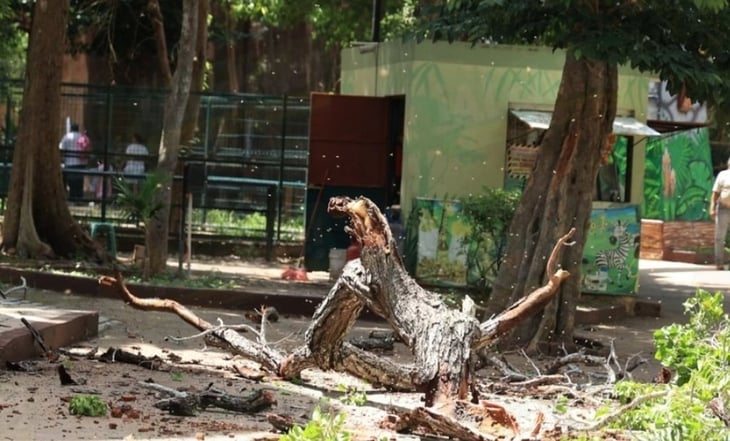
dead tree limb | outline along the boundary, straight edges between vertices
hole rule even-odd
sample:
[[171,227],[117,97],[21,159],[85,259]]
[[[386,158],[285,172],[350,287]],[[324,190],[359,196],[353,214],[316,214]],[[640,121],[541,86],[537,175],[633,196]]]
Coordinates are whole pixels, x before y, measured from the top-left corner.
[[[118,273],[115,278],[107,276],[103,276],[99,279],[99,283],[109,286],[116,287],[121,297],[134,307],[143,310],[150,310],[175,313],[185,321],[200,331],[204,331],[213,328],[212,324],[199,317],[189,309],[177,302],[172,300],[155,298],[142,299],[131,293],[123,282],[122,276]],[[224,344],[229,352],[240,355],[259,362],[263,367],[271,372],[277,372],[283,358],[283,354],[271,347],[251,341],[232,329],[222,329],[211,333]]]
[[561,237],[555,245],[551,253],[546,266],[546,272],[549,276],[547,283],[520,300],[495,317],[484,322],[480,326],[481,336],[475,343],[474,349],[478,349],[495,344],[500,336],[504,335],[511,330],[521,321],[534,315],[541,310],[555,297],[562,282],[570,275],[567,271],[556,268],[562,247],[567,245],[577,230],[573,227],[568,233]]
[[202,391],[198,392],[183,392],[154,383],[141,382],[137,385],[170,396],[155,403],[154,406],[162,410],[166,410],[172,414],[182,416],[193,416],[199,411],[211,407],[215,407],[238,413],[255,413],[273,406],[276,402],[273,392],[265,389],[257,389],[244,396],[232,395],[210,386]]

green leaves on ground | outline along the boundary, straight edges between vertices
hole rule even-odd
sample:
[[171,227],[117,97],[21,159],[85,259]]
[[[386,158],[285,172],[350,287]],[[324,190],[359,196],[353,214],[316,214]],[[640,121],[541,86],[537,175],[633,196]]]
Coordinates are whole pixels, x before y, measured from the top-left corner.
[[343,429],[346,418],[344,413],[335,414],[331,412],[327,413],[323,413],[318,405],[314,410],[311,419],[306,426],[303,427],[296,425],[286,434],[280,437],[280,441],[351,441],[351,434]]
[[91,395],[74,395],[69,404],[69,410],[72,415],[87,416],[97,417],[106,415],[108,406],[101,398]]
[[685,309],[690,318],[687,324],[673,324],[655,331],[656,358],[676,373],[672,384],[664,385],[621,382],[616,385],[615,392],[621,402],[626,403],[637,397],[663,390],[667,393],[662,397],[648,402],[624,414],[616,423],[617,428],[644,431],[638,438],[649,441],[724,441],[730,439],[727,429],[718,417],[708,411],[708,405],[713,398],[725,403],[730,402],[730,320],[723,308],[723,293],[712,294],[703,290],[698,290],[695,296],[685,301]]

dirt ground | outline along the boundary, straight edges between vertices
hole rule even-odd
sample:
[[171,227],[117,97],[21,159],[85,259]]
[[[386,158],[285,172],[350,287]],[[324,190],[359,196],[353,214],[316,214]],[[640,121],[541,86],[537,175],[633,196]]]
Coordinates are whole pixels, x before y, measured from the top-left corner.
[[[309,370],[304,372],[302,385],[270,378],[258,383],[235,376],[233,366],[256,368],[254,363],[205,346],[201,338],[175,342],[165,338],[190,336],[196,332],[176,316],[164,313],[137,311],[117,300],[34,290],[28,292],[28,300],[71,309],[97,310],[102,317],[99,337],[80,346],[98,347],[100,353],[113,346],[148,356],[156,355],[171,363],[162,371],[153,371],[130,365],[104,363],[81,358],[64,362],[72,378],[86,380],[83,386],[61,386],[56,371],[58,365],[42,361],[35,364],[39,371],[31,373],[0,371],[0,436],[3,440],[98,439],[234,439],[238,440],[277,439],[265,417],[267,413],[290,415],[301,421],[307,420],[317,403],[347,415],[346,428],[359,439],[420,439],[414,436],[398,435],[378,428],[378,424],[392,411],[412,408],[420,404],[420,394],[385,393],[346,375]],[[173,388],[203,389],[211,384],[232,394],[244,394],[252,389],[263,388],[273,390],[278,404],[271,410],[252,415],[241,415],[209,408],[195,417],[172,417],[152,406],[160,396],[139,386],[139,382],[149,380]],[[681,320],[674,305],[667,308],[668,313],[660,318],[628,318],[609,323],[578,327],[577,334],[600,342],[608,347],[613,340],[619,360],[623,363],[633,354],[640,354],[648,361],[632,373],[639,381],[651,381],[661,367],[653,359],[652,331],[672,321]],[[570,399],[568,413],[556,412],[556,396],[528,401],[503,392],[497,395],[486,393],[482,398],[502,404],[516,416],[520,427],[531,427],[538,412],[546,414],[544,427],[574,427],[580,421],[592,421],[593,409],[576,399]],[[94,393],[113,407],[127,406],[131,411],[120,417],[78,417],[68,414],[68,398],[79,393]],[[286,317],[267,326],[267,341],[284,351],[298,346],[309,321],[307,317]],[[243,311],[191,308],[202,317],[214,323],[219,318],[228,324],[250,323]],[[531,376],[543,368],[549,359],[527,358],[519,352],[504,354],[514,366]],[[574,366],[568,375],[578,375],[597,386],[606,381],[601,368]],[[340,399],[346,386],[367,394],[367,406],[345,405]],[[359,322],[354,334],[365,335],[374,329],[386,329],[385,323]],[[410,362],[410,355],[403,345],[397,344],[392,357],[401,362]],[[674,294],[680,297],[686,295],[688,284]],[[653,284],[650,273],[641,283]],[[485,376],[494,372],[485,370],[480,373]]]

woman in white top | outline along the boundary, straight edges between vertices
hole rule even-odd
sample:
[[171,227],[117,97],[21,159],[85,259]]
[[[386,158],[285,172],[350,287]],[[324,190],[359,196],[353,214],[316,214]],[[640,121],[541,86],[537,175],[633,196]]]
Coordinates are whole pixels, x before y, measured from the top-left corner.
[[[145,162],[142,156],[148,156],[149,154],[148,150],[144,144],[144,140],[141,135],[135,133],[133,136],[133,142],[126,147],[125,153],[128,157],[125,163],[123,170],[125,175],[143,175],[145,172]],[[126,180],[131,183],[135,183],[139,180],[144,178],[140,176],[126,176]]]

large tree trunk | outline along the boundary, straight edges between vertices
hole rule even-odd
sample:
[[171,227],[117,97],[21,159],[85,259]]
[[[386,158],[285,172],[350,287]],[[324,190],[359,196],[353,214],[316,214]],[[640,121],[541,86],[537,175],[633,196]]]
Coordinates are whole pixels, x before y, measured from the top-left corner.
[[33,258],[44,258],[56,256],[92,256],[100,260],[103,252],[90,238],[73,218],[69,210],[60,167],[61,159],[58,144],[61,137],[60,96],[61,70],[69,7],[69,0],[40,0],[35,3],[29,46],[24,97],[16,146],[14,153],[7,208],[5,212],[3,228],[3,249],[8,252],[16,252],[20,255]]
[[516,337],[528,343],[531,350],[538,349],[538,344],[548,342],[572,344],[575,308],[580,288],[581,261],[589,224],[594,184],[597,177],[601,154],[612,131],[612,125],[616,112],[617,88],[617,67],[612,64],[584,59],[576,60],[569,51],[566,57],[561,83],[551,123],[539,151],[535,168],[529,180],[510,227],[508,247],[487,308],[486,316],[499,312],[510,303],[543,283],[546,276],[544,262],[557,238],[571,227],[577,227],[576,244],[564,253],[561,266],[575,276],[562,285],[559,295],[546,309],[541,320],[537,318]]
[[[181,139],[182,125],[192,80],[193,61],[195,55],[198,20],[198,8],[194,0],[183,0],[183,10],[181,31],[177,52],[175,74],[169,77],[170,70],[166,69],[166,74],[170,79],[170,91],[165,102],[163,118],[163,127],[159,150],[157,169],[169,175],[168,183],[155,194],[157,201],[162,203],[162,209],[158,210],[152,219],[146,220],[145,231],[147,249],[144,272],[146,277],[163,272],[166,268],[168,252],[169,220],[170,215],[172,178],[177,162]],[[170,63],[164,43],[164,28],[160,18],[153,15],[158,43],[158,56]],[[159,10],[158,0],[150,0],[150,10]],[[160,60],[160,65],[165,72],[165,64]]]
[[[547,259],[547,283],[526,296],[498,315],[480,324],[471,315],[449,308],[438,295],[421,288],[406,272],[386,220],[375,204],[363,197],[353,200],[342,196],[330,199],[328,210],[331,214],[350,217],[348,231],[363,247],[362,257],[349,262],[327,296],[318,307],[304,336],[304,344],[287,355],[267,345],[264,331],[257,334],[257,341],[250,340],[230,327],[214,326],[175,301],[160,299],[141,299],[130,292],[119,278],[101,277],[102,285],[116,285],[124,299],[136,308],[174,312],[188,323],[205,333],[209,343],[224,347],[231,352],[258,361],[264,369],[286,378],[293,378],[309,367],[348,372],[373,384],[396,390],[418,390],[424,392],[425,406],[435,406],[433,410],[416,409],[397,424],[402,429],[416,425],[425,425],[436,432],[467,440],[498,439],[473,431],[475,416],[492,413],[490,403],[473,405],[463,400],[469,398],[478,401],[478,393],[473,384],[476,354],[488,350],[496,341],[524,320],[540,311],[554,296],[569,273],[556,267],[562,248],[575,233],[575,228],[560,238]],[[383,358],[353,346],[344,340],[365,306],[391,324],[397,337],[413,351],[414,363],[406,365]]]

